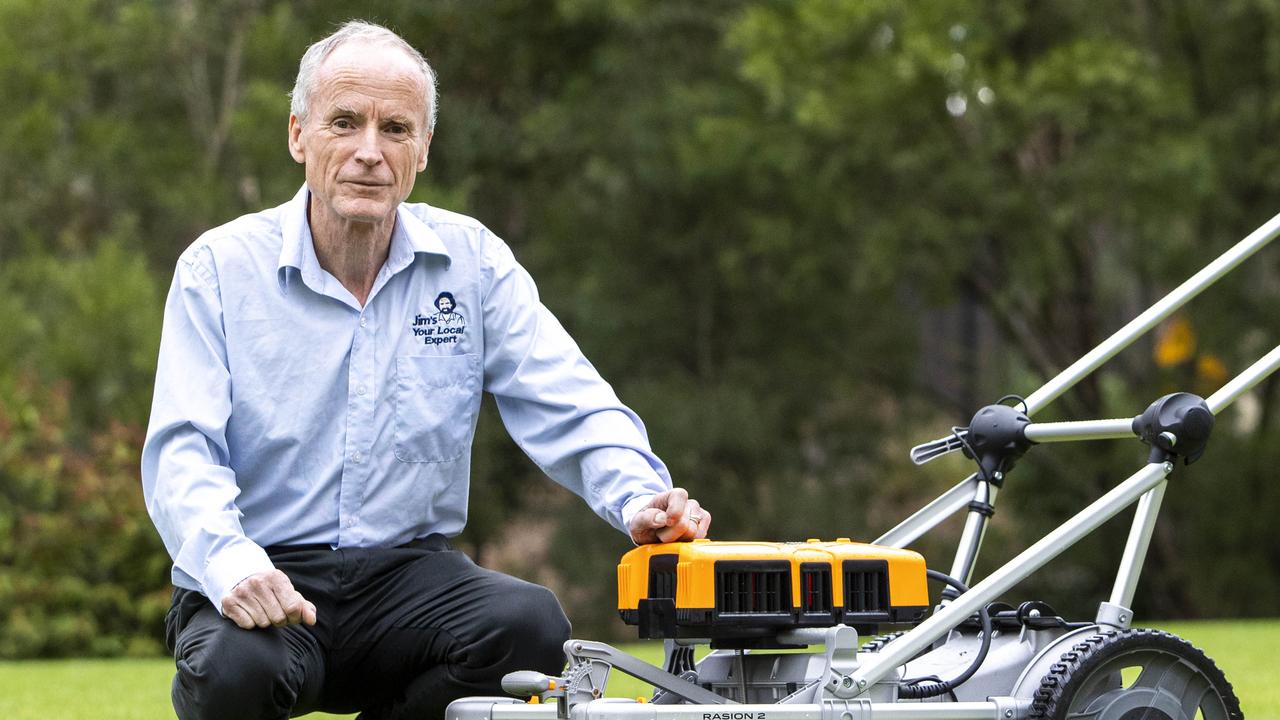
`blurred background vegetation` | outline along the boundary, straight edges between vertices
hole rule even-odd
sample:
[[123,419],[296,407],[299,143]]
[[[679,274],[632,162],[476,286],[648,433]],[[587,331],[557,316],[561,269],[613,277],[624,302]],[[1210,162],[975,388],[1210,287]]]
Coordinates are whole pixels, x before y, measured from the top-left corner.
[[[655,449],[715,515],[713,538],[875,537],[969,472],[963,458],[912,468],[906,449],[941,434],[1005,393],[1029,393],[1280,208],[1280,1],[1079,3],[1070,1],[676,0],[387,0],[360,3],[360,17],[388,24],[425,52],[440,73],[441,113],[429,166],[411,198],[475,215],[508,241],[539,282],[545,300],[624,399],[646,419]],[[0,657],[155,654],[168,597],[168,560],[143,508],[136,464],[149,407],[164,292],[178,253],[206,228],[291,198],[303,176],[286,151],[287,94],[303,49],[354,13],[350,2],[264,0],[0,0],[0,93],[10,108],[0,127]],[[1280,489],[1274,380],[1224,416],[1204,461],[1175,475],[1136,605],[1142,617],[1178,618],[1276,615],[1280,588]],[[461,542],[483,562],[555,587],[582,637],[627,637],[614,612],[614,562],[630,544],[525,460],[488,407],[476,442],[471,524]],[[1164,391],[1209,393],[1280,338],[1280,264],[1273,248],[1037,416],[1039,420],[1133,416]],[[1056,446],[1029,454],[1007,483],[980,567],[993,568],[1136,468],[1146,455],[1137,442]],[[1011,600],[1037,598],[1086,618],[1110,587],[1128,514],[1018,588]],[[958,525],[948,523],[917,546],[945,571]]]

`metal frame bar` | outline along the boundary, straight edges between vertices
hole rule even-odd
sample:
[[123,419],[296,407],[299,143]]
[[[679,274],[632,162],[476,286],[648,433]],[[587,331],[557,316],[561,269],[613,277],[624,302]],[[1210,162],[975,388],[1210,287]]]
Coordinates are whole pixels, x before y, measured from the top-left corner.
[[1091,440],[1131,438],[1136,437],[1132,428],[1133,418],[1119,418],[1115,419],[1041,423],[1032,423],[1025,426],[1023,435],[1029,440],[1036,443],[1046,443]]
[[1121,560],[1109,602],[1114,605],[1125,608],[1131,608],[1133,600],[1167,485],[1167,481],[1159,484],[1143,495],[1139,500],[1124,551]]
[[964,507],[973,499],[978,482],[977,475],[973,474],[953,487],[907,518],[875,540],[874,544],[897,548],[904,548]]
[[1044,407],[1097,368],[1237,266],[1280,234],[1280,214],[1277,214],[1112,335],[1106,340],[1067,368],[1026,398],[1026,409],[1028,416]]
[[[966,584],[970,583],[988,523],[988,515],[981,512],[971,510],[968,514],[957,548],[950,575]],[[978,481],[976,485],[973,502],[994,506],[999,489],[988,482]]]
[[1038,541],[915,628],[889,644],[865,665],[851,676],[860,692],[864,692],[937,640],[941,638],[981,607],[991,602],[1137,500],[1141,496],[1164,480],[1173,468],[1172,462],[1150,463]]
[[1277,346],[1206,399],[1206,403],[1215,415],[1230,405],[1237,399],[1280,367],[1280,346]]

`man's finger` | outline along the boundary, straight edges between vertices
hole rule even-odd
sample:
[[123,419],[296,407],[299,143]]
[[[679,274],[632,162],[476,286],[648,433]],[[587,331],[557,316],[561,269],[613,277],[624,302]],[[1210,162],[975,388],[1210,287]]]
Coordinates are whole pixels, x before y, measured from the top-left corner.
[[681,535],[681,539],[686,539],[691,540],[701,536],[698,533],[705,514],[705,513],[697,499],[689,498],[686,504],[683,520],[680,524],[687,527],[689,530]]
[[272,616],[273,610],[278,612],[282,618],[283,614],[275,600],[274,593],[277,575],[284,576],[277,569],[269,572],[253,575],[247,578],[233,588],[232,594],[240,604],[249,613],[257,627],[264,628],[274,624]]
[[240,600],[241,606],[245,608],[250,615],[254,623],[257,628],[265,628],[272,625],[266,610],[256,595],[250,595]]
[[640,511],[633,517],[631,527],[638,531],[643,531],[666,526],[666,515],[661,509],[650,507]]
[[252,629],[265,627],[269,625],[266,619],[265,614],[255,600],[251,597],[237,599],[236,603],[237,607],[248,617],[249,624],[245,629]]
[[270,625],[277,627],[286,625],[288,620],[287,614],[280,600],[274,592],[268,592],[258,598],[259,603],[263,610]]
[[302,613],[306,600],[293,586],[287,575],[277,570],[271,577],[270,583],[274,602],[277,603],[282,612],[283,618],[279,620],[272,616],[273,623],[279,626],[299,623],[302,619]]
[[696,539],[708,537],[709,527],[711,523],[711,514],[705,510],[701,510],[701,516],[696,526],[696,531],[694,537]]
[[702,510],[700,505],[697,500],[691,498],[686,502],[683,521],[695,527],[696,527],[702,516]]
[[697,524],[692,521],[692,512],[689,512],[690,508],[686,506],[686,512],[685,517],[673,525],[666,527],[660,528],[655,532],[659,541],[665,543],[686,540],[693,540],[696,536],[697,528]]
[[313,627],[317,622],[318,617],[316,607],[313,603],[304,600],[301,617],[302,623]]
[[261,608],[269,625],[277,627],[283,626],[288,623],[288,614],[285,608],[290,596],[296,593],[287,577],[281,572],[277,570],[267,574],[263,581],[251,584],[250,589],[253,593],[253,597]]
[[301,623],[306,602],[299,593],[293,592],[291,596],[284,599],[280,599],[280,604],[285,614],[285,624],[289,625]]
[[674,526],[680,523],[684,516],[688,499],[688,492],[682,488],[677,487],[671,489],[666,495],[665,511],[667,516],[666,523],[669,526]]
[[240,628],[248,630],[252,629],[256,626],[249,614],[237,603],[232,598],[228,597],[224,601],[222,605],[224,616],[236,624]]
[[672,526],[658,529],[656,533],[659,541],[665,543],[676,542],[682,540],[691,540],[694,536],[694,529],[687,523],[682,523]]

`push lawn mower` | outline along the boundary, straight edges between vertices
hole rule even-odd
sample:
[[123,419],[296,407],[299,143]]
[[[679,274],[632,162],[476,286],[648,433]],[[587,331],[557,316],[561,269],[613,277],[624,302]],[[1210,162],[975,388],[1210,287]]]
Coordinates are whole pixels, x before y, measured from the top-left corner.
[[[1160,398],[1134,418],[1036,423],[1031,416],[1280,234],[1279,214],[1025,399],[980,409],[966,427],[911,451],[917,465],[958,449],[977,463],[977,471],[872,543],[807,541],[795,543],[702,541],[637,547],[625,555],[618,566],[618,603],[623,622],[637,626],[640,637],[664,640],[666,666],[658,668],[599,641],[571,640],[565,644],[568,667],[558,678],[527,670],[507,675],[502,687],[513,696],[458,699],[447,708],[447,720],[1017,720],[1028,718],[1116,720],[1225,720],[1244,717],[1231,686],[1214,662],[1186,641],[1165,632],[1133,627],[1132,601],[1169,476],[1179,460],[1191,464],[1204,452],[1217,414],[1280,366],[1280,345],[1206,399],[1182,392]],[[997,494],[1016,461],[1033,445],[1065,441],[1134,438],[1149,446],[1145,466],[981,581],[969,584]],[[1069,622],[1042,602],[1002,605],[996,598],[1135,502],[1136,509],[1110,596],[1091,621]],[[923,556],[903,548],[962,508],[968,513],[949,574],[927,569]],[[615,669],[654,686],[651,700],[605,698],[606,682]],[[938,604],[930,608],[927,578],[946,584]],[[915,624],[905,632],[876,635],[884,624]],[[707,644],[713,650],[695,663],[695,646]]]

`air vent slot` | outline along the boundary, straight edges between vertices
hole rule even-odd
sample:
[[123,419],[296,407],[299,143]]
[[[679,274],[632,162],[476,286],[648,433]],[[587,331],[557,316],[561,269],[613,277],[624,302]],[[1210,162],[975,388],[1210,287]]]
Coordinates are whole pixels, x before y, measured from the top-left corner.
[[886,561],[872,560],[847,560],[843,562],[844,610],[850,613],[887,613],[889,609],[888,569]]
[[651,556],[649,563],[648,598],[653,599],[676,599],[678,555],[673,554]]
[[774,562],[742,561],[720,561],[716,563],[717,612],[721,615],[792,615],[790,573],[790,563],[785,561]]
[[828,564],[814,563],[805,563],[801,565],[800,576],[801,608],[803,613],[830,613],[832,606],[831,568]]

